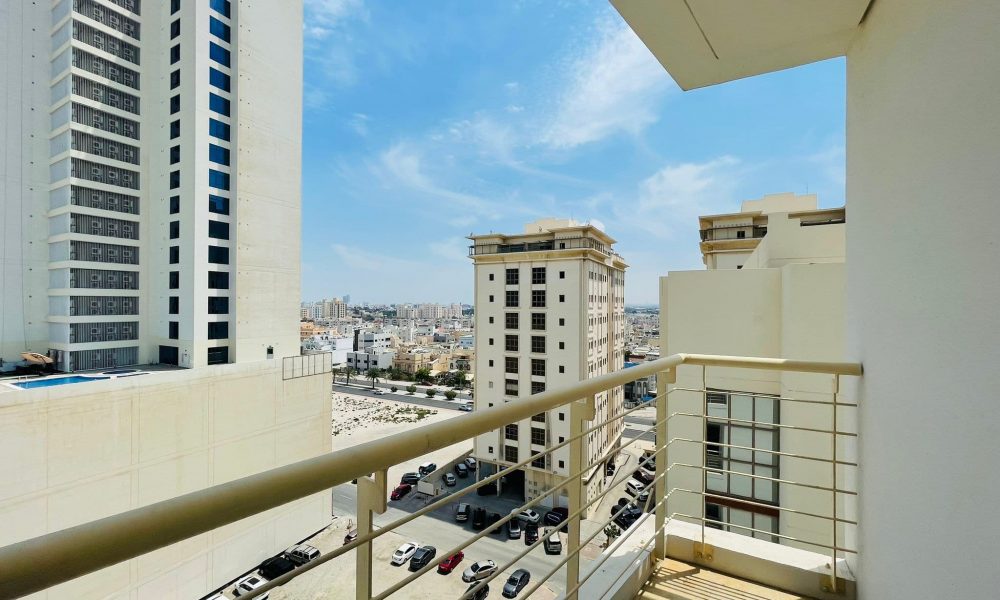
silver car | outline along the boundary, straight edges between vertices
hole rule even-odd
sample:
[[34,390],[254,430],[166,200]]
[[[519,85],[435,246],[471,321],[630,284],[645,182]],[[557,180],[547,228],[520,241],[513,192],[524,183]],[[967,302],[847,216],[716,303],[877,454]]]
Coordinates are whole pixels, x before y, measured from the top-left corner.
[[493,560],[486,560],[484,561],[477,561],[464,571],[462,576],[462,580],[467,583],[484,579],[497,571],[497,566]]

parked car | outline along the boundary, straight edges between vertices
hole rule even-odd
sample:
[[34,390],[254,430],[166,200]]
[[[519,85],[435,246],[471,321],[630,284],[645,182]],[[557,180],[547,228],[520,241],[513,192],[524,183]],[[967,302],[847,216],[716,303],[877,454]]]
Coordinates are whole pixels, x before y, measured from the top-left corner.
[[386,393],[384,389],[378,388],[373,392],[375,396],[376,395],[385,395],[385,393]]
[[443,477],[444,484],[448,487],[452,487],[457,484],[457,480],[454,474],[450,473],[446,473]]
[[639,462],[640,466],[650,470],[655,470],[656,461],[655,460],[655,454],[646,450]]
[[358,529],[353,529],[347,533],[344,538],[344,546],[352,542],[357,539],[358,535]]
[[485,527],[486,521],[486,509],[480,507],[473,510],[472,519],[472,526],[474,530],[481,530]]
[[647,502],[649,495],[649,491],[644,489],[646,485],[641,482],[634,479],[631,479],[626,482],[625,492],[636,498],[640,502]]
[[614,475],[616,470],[615,464],[612,462],[610,462],[606,464],[606,476],[610,477]]
[[[238,597],[243,594],[251,592],[261,587],[267,583],[267,580],[256,574],[249,574],[237,581],[232,593],[233,595]],[[263,598],[266,600],[269,595],[270,594],[266,593],[257,598]]]
[[429,474],[437,470],[437,465],[432,462],[428,462],[420,465],[418,469],[421,476]]
[[640,468],[635,470],[633,474],[634,479],[643,483],[647,485],[652,483],[655,479],[655,475],[651,475],[645,470]]
[[524,537],[525,545],[530,545],[538,540],[538,525],[534,523],[527,523],[524,527]]
[[544,535],[546,536],[543,544],[545,553],[557,555],[561,553],[562,547],[561,539],[557,531],[553,529],[546,529]]
[[294,570],[296,565],[290,560],[282,555],[280,555],[268,559],[261,564],[257,573],[267,580],[275,579],[286,573]]
[[416,550],[410,560],[409,569],[411,571],[416,571],[431,563],[436,555],[436,548],[432,546],[422,546]]
[[489,587],[485,584],[483,585],[470,595],[473,589],[475,589],[477,584],[473,583],[466,591],[463,597],[472,600],[483,600],[488,597],[489,591]]
[[475,458],[471,457],[467,457],[464,462],[468,469],[472,471],[476,470],[477,466],[477,462]]
[[528,583],[530,579],[530,573],[525,569],[516,569],[510,576],[504,586],[502,594],[505,598],[515,598],[518,594]]
[[643,514],[642,509],[627,507],[623,509],[620,507],[615,507],[611,509],[611,514],[614,518],[614,522],[624,530],[630,528]]
[[465,412],[472,412],[473,410],[473,403],[469,402],[467,402],[461,405],[460,404],[459,410]]
[[390,496],[390,500],[399,500],[411,491],[412,485],[403,483],[396,487],[392,492]]
[[398,566],[406,563],[414,554],[418,548],[418,544],[414,543],[403,543],[392,555],[391,560],[391,564]]
[[616,507],[619,508],[626,506],[630,508],[640,508],[635,502],[628,498],[623,497],[618,499]]
[[420,481],[421,475],[417,473],[413,472],[407,472],[401,477],[400,484],[406,484],[415,485]]
[[507,522],[507,527],[508,539],[521,539],[522,530],[519,521],[516,519],[512,519]]
[[463,522],[468,521],[471,514],[472,510],[470,505],[466,503],[461,503],[457,505],[455,513],[455,522]]
[[[487,519],[487,526],[492,526],[497,523],[502,519],[501,515],[497,513],[490,513]],[[491,531],[492,534],[502,534],[503,530],[503,525],[496,525]]]
[[516,518],[528,523],[533,523],[537,524],[541,519],[541,515],[535,511],[531,509],[527,509],[517,512]]
[[469,470],[467,466],[463,463],[459,463],[455,465],[454,470],[458,477],[465,478],[469,476]]
[[464,553],[460,551],[459,552],[447,558],[439,564],[437,571],[442,574],[449,574],[459,565],[464,558]]
[[497,566],[493,560],[485,560],[475,562],[463,572],[462,578],[464,582],[471,582],[480,580],[490,576],[497,570]]
[[[545,525],[556,526],[566,521],[568,517],[568,509],[563,507],[556,507],[546,513],[543,520]],[[562,529],[564,532],[568,531],[568,526],[563,525]]]
[[[300,544],[287,549],[284,553],[288,559],[297,565],[303,565],[319,557],[321,553],[317,548],[307,544]],[[357,535],[356,530],[354,530],[355,539]]]

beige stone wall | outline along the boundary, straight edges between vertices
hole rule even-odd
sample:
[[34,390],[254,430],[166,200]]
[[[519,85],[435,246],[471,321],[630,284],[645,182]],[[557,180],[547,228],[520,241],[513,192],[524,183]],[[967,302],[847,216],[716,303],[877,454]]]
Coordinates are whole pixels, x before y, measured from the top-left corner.
[[[282,381],[281,361],[262,361],[156,373],[133,377],[0,394],[0,448],[7,459],[0,462],[0,545],[5,545],[232,480],[330,451],[330,373]],[[33,598],[198,598],[259,563],[329,523],[329,494],[321,493],[36,594]]]

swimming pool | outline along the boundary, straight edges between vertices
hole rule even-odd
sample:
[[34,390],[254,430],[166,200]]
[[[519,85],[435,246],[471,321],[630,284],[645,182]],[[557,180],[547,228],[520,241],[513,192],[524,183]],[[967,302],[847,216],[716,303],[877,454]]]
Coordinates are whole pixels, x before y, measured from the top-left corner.
[[25,389],[48,387],[92,381],[110,379],[110,377],[98,376],[70,376],[62,377],[41,379],[30,381],[12,383],[12,385]]

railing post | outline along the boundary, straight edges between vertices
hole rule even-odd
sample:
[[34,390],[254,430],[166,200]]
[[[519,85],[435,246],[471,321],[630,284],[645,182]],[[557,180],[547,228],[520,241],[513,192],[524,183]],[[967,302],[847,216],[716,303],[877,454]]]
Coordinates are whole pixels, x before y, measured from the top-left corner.
[[837,460],[838,436],[838,398],[840,383],[840,375],[833,375],[832,409],[832,420],[831,435],[832,441],[831,445],[832,459],[832,519],[831,570],[830,591],[839,592],[837,573],[837,518],[838,508]]
[[[655,459],[655,471],[657,479],[654,489],[653,499],[655,504],[666,496],[666,479],[664,475],[668,464],[666,445],[668,441],[667,434],[668,395],[667,384],[676,384],[676,368],[658,374],[657,380],[656,419],[654,448],[656,452]],[[655,514],[655,525],[656,537],[653,555],[656,560],[666,559],[666,531],[664,526],[668,514],[668,502],[664,501],[658,504]]]
[[[387,507],[387,473],[384,469],[376,472],[374,478],[367,476],[359,477],[357,481],[357,514],[358,522],[357,529],[359,537],[370,534],[373,530],[373,514],[383,514]],[[371,542],[366,542],[356,547],[356,600],[370,600],[372,596],[372,551]]]
[[[579,435],[585,430],[584,421],[591,421],[595,415],[595,398],[592,394],[588,399],[570,402],[570,435],[572,439],[569,445],[569,456],[568,469],[570,473],[582,472],[584,457],[584,437]],[[567,549],[569,559],[566,565],[566,590],[573,589],[580,580],[580,524],[585,515],[581,514],[574,518],[568,519],[568,528]],[[583,507],[583,473],[567,481],[568,513],[573,514]],[[578,593],[574,592],[565,596],[565,600],[577,600]]]

